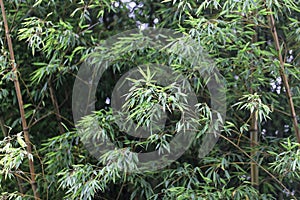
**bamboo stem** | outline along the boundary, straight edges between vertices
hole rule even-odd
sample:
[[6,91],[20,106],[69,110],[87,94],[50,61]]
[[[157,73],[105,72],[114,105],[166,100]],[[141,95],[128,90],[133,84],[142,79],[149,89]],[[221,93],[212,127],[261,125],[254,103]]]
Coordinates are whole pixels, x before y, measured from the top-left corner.
[[21,177],[16,176],[17,180],[17,185],[18,183],[19,190],[21,194],[24,194],[24,189],[22,185],[23,183],[22,179],[19,178]]
[[3,132],[3,136],[5,137],[9,136],[8,135],[7,129],[6,129],[4,120],[2,116],[0,116],[0,124],[2,132]]
[[[24,133],[24,138],[27,145],[27,150],[28,154],[32,154],[32,149],[30,140],[29,136],[29,132],[25,116],[25,114],[23,102],[18,76],[17,66],[16,66],[14,54],[12,42],[9,31],[3,0],[0,0],[1,9],[5,28],[5,33],[7,40],[10,56],[12,68],[12,71],[14,75],[13,82],[14,80],[14,86],[16,91],[18,102],[21,118],[23,131]],[[39,192],[38,192],[36,183],[35,178],[35,171],[34,164],[33,160],[29,157],[28,157],[31,179],[30,183],[33,191],[35,200],[39,200],[40,198]]]
[[[257,150],[256,148],[258,144],[258,124],[257,109],[255,109],[255,110],[252,114],[251,112],[250,131],[250,138],[251,156],[254,161],[257,154]],[[254,188],[259,189],[259,168],[256,162],[251,161],[250,169],[251,183]],[[258,40],[258,31],[256,26],[253,28],[255,29],[255,33],[252,38],[252,43],[256,43]],[[255,66],[254,63],[251,67],[251,75],[254,74],[255,70]],[[251,95],[252,94],[254,94],[254,90],[251,84],[250,88]],[[251,79],[251,83],[252,83],[252,77]]]
[[61,123],[62,121],[61,115],[60,114],[58,102],[54,92],[53,86],[52,88],[51,77],[48,82],[49,87],[50,95],[52,101],[53,107],[54,105],[54,110],[56,114],[56,119],[57,121],[60,134],[63,134],[65,131]]
[[[254,161],[257,153],[256,146],[257,148],[258,138],[258,126],[257,111],[256,111],[252,113],[251,120],[250,134],[251,146],[251,156]],[[259,183],[259,168],[256,162],[251,162],[251,182],[252,186],[258,189]]]
[[285,70],[285,66],[284,68],[285,63],[281,53],[279,39],[276,28],[275,23],[274,17],[272,13],[271,8],[270,10],[269,21],[272,35],[275,43],[275,47],[278,52],[278,57],[280,62],[280,66],[279,70],[281,78],[283,81],[284,86],[286,91],[286,96],[287,96],[291,114],[293,125],[298,143],[300,143],[300,134],[297,120],[297,116],[295,110],[291,92],[287,76],[286,75],[284,72]]

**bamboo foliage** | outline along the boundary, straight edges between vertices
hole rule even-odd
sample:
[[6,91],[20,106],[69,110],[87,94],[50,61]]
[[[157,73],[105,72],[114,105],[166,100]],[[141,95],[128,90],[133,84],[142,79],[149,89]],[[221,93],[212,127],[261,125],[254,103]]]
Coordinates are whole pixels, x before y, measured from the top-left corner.
[[[211,0],[207,1],[189,0],[153,0],[133,1],[113,0],[91,1],[62,1],[58,0],[44,1],[30,0],[24,1],[2,0],[5,6],[9,31],[4,31],[4,20],[0,20],[0,42],[1,46],[0,65],[0,137],[6,136],[0,143],[0,199],[26,200],[31,199],[55,200],[68,199],[72,200],[83,199],[89,200],[138,199],[161,200],[178,199],[218,199],[223,200],[300,199],[300,167],[299,134],[296,114],[300,107],[300,64],[300,2],[289,0]],[[164,87],[154,80],[152,68],[139,72],[144,75],[138,79],[132,78],[129,91],[125,92],[126,100],[123,105],[128,116],[120,126],[115,120],[112,92],[117,90],[118,82],[129,71],[139,66],[149,66],[153,64],[166,65],[186,78],[197,96],[199,115],[193,117],[198,126],[196,135],[183,155],[168,166],[159,170],[140,173],[127,173],[133,169],[139,172],[137,163],[141,157],[135,154],[160,150],[164,152],[171,151],[170,142],[178,130],[186,127],[179,120],[186,107],[185,103],[189,97],[176,83]],[[94,105],[97,110],[79,120],[83,132],[78,132],[72,120],[72,88],[78,71],[89,56],[101,55],[96,64],[108,58],[117,58],[107,66],[97,86]],[[197,71],[202,66],[191,66],[191,60],[184,59],[184,54],[199,53],[199,46],[212,65],[224,77],[226,85],[226,118],[220,120],[217,112],[213,108],[207,80]],[[177,52],[183,49],[184,53],[172,54],[167,50],[176,48],[166,35],[160,35],[168,44],[158,49],[144,47],[150,40],[141,38],[140,34],[129,35],[108,49],[105,41],[116,34],[138,27],[142,29],[152,25],[158,28],[171,29],[195,41],[193,46],[180,45]],[[146,138],[134,137],[127,132],[127,125],[131,126],[133,122],[150,130],[156,129],[153,123],[159,116],[166,117],[164,128]],[[218,142],[205,158],[197,156],[202,151],[204,139],[212,123],[215,129],[222,128]],[[112,141],[115,147],[102,154],[102,142]],[[81,139],[101,142],[86,146]],[[34,152],[35,164],[28,174],[27,167],[33,165],[31,150]],[[167,111],[166,116],[158,112],[160,107]],[[213,123],[214,115],[223,125]],[[9,57],[9,52],[15,53],[15,58]],[[99,131],[94,131],[94,126],[99,126]],[[196,127],[187,124],[187,129]],[[11,35],[13,46],[10,39],[4,39]],[[99,156],[91,156],[95,151]],[[21,67],[17,68],[14,59]]]

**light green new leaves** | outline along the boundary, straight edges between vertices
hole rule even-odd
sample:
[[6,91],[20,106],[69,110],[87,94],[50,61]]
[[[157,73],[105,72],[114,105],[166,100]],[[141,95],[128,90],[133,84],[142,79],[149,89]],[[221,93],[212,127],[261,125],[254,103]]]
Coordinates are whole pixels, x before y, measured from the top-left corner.
[[240,101],[234,104],[233,107],[236,106],[241,110],[243,109],[248,110],[252,113],[257,112],[260,122],[263,120],[270,119],[269,115],[271,111],[271,108],[268,106],[262,103],[262,102],[259,95],[255,93],[256,94],[251,94],[243,95],[242,99],[241,97],[240,100]]

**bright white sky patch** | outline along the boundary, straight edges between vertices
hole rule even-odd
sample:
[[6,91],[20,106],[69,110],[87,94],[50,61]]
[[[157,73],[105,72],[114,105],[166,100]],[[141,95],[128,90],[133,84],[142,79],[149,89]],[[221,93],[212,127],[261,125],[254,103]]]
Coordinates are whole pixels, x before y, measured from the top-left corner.
[[105,101],[105,104],[109,105],[110,103],[110,98],[108,96]]

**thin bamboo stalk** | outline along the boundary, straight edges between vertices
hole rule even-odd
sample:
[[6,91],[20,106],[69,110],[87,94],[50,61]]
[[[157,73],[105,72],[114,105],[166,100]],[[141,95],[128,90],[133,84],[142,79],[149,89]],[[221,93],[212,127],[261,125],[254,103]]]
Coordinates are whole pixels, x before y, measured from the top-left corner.
[[[251,120],[250,134],[251,146],[251,156],[254,161],[257,153],[256,146],[257,148],[258,138],[258,126],[257,111],[256,111],[252,113]],[[259,183],[259,168],[255,161],[254,163],[252,160],[251,165],[251,182],[252,186],[258,189]]]
[[[32,154],[32,149],[30,140],[29,136],[29,132],[26,119],[25,116],[24,106],[19,82],[18,77],[17,65],[16,64],[15,59],[12,42],[9,31],[9,29],[6,16],[3,0],[0,0],[1,9],[5,28],[5,33],[7,40],[10,56],[12,68],[12,71],[14,75],[13,82],[14,80],[14,86],[16,91],[18,102],[21,118],[23,131],[24,133],[24,138],[27,145],[27,150],[28,154]],[[35,179],[35,172],[34,163],[32,159],[28,156],[30,173],[31,179],[30,183],[33,191],[35,200],[39,200],[41,198],[37,189],[37,185]]]
[[5,137],[9,136],[8,135],[7,129],[6,129],[4,120],[2,116],[0,116],[0,123],[1,129],[3,133],[3,136]]
[[[257,150],[256,148],[258,144],[258,126],[257,107],[253,113],[251,113],[250,130],[250,137],[251,156],[254,161],[257,154]],[[254,188],[259,189],[259,168],[256,162],[251,161],[250,169],[251,171],[251,183]],[[255,31],[255,33],[252,37],[252,43],[256,43],[258,40],[258,31],[257,27],[254,27]],[[251,75],[254,74],[255,70],[256,69],[254,63],[251,67]],[[253,94],[255,93],[254,88],[253,89],[251,84],[250,89],[251,94]],[[252,80],[251,78],[251,82],[252,84]]]
[[290,109],[293,125],[298,143],[300,143],[300,134],[297,120],[297,116],[295,110],[291,92],[289,84],[288,79],[285,73],[285,62],[282,56],[280,48],[280,44],[275,23],[274,17],[270,8],[269,20],[271,32],[274,40],[276,51],[277,49],[278,54],[278,58],[280,62],[280,66],[279,70],[280,74],[286,93],[287,99],[288,97],[288,102]]
[[58,102],[56,97],[55,94],[51,81],[51,77],[48,82],[49,89],[50,93],[51,101],[52,99],[52,104],[53,104],[56,115],[56,119],[57,121],[60,134],[63,134],[65,131],[61,123],[62,121],[62,119],[60,113]]

